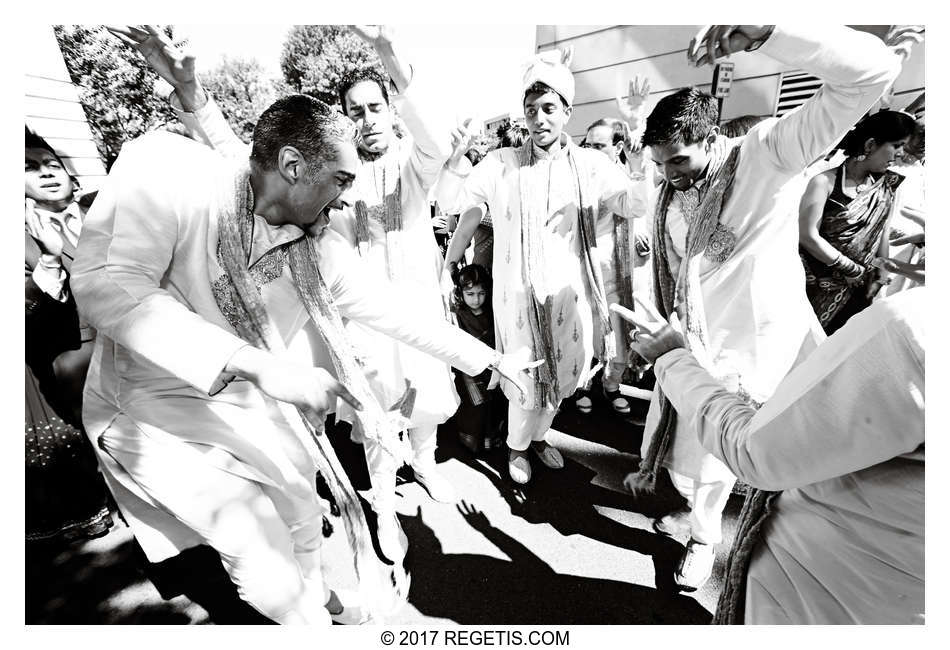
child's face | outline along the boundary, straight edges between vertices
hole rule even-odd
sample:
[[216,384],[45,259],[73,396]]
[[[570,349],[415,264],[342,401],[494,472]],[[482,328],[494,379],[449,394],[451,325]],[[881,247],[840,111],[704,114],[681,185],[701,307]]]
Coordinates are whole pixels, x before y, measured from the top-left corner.
[[473,285],[463,289],[462,296],[465,303],[472,311],[476,312],[480,311],[484,303],[486,296],[486,292],[481,285]]

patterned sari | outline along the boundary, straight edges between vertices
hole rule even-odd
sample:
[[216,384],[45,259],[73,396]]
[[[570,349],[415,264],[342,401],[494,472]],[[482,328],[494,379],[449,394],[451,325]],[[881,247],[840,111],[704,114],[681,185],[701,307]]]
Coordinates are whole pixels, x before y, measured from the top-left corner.
[[[842,187],[845,166],[841,165],[836,171],[835,186],[825,205],[819,229],[819,235],[849,259],[867,268],[875,256],[894,200],[896,189],[903,180],[903,176],[889,171],[876,180],[872,186],[852,199],[844,194]],[[840,272],[821,262],[802,248],[800,252],[806,274],[806,293],[824,330],[830,334],[841,326],[851,316],[871,304],[866,295],[871,275],[859,284],[850,285]]]

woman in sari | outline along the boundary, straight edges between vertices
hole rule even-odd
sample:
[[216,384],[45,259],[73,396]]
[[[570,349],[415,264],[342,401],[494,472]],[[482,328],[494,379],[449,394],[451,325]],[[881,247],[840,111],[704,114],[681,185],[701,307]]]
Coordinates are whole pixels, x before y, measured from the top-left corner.
[[847,157],[842,164],[815,176],[809,183],[800,204],[800,251],[806,274],[806,293],[824,330],[829,335],[841,327],[852,316],[867,307],[883,283],[882,272],[870,264],[877,256],[887,257],[886,227],[894,204],[895,192],[904,177],[888,170],[914,130],[914,119],[907,114],[895,111],[881,111],[860,121],[841,143]]

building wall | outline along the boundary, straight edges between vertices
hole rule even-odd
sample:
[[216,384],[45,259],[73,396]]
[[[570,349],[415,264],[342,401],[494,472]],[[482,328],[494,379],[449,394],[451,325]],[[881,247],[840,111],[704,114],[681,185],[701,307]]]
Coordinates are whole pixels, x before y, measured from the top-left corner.
[[[620,117],[615,100],[618,90],[625,95],[629,80],[638,75],[649,78],[651,91],[647,104],[648,112],[663,97],[685,86],[695,85],[708,91],[712,80],[712,66],[697,68],[687,65],[686,49],[700,25],[655,26],[605,25],[539,25],[536,30],[536,50],[541,51],[573,45],[574,53],[571,68],[574,72],[576,87],[574,112],[566,130],[575,138],[583,138],[588,125],[603,117]],[[743,115],[772,115],[775,107],[781,72],[794,70],[760,54],[740,53],[729,58],[736,66],[730,96],[724,100],[722,119],[726,120]],[[895,108],[904,108],[924,89],[925,46],[921,43],[914,50],[895,86]],[[867,31],[884,32],[885,26],[859,26]]]
[[30,56],[26,58],[25,91],[25,124],[44,139],[59,153],[70,173],[77,177],[83,190],[96,189],[107,174],[100,158],[76,88],[71,81],[51,26],[31,24],[18,27],[30,31],[27,41],[31,43]]

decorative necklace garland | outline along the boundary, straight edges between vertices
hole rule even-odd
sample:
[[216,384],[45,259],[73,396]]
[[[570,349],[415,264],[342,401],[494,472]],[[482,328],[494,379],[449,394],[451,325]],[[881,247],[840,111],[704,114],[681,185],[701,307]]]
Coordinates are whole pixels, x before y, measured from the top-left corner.
[[[400,238],[403,227],[402,208],[402,185],[397,156],[394,152],[393,156],[381,156],[382,165],[377,165],[375,161],[370,162],[374,173],[374,191],[381,201],[370,208],[364,199],[357,200],[354,205],[355,229],[358,249],[362,257],[368,253],[371,242],[369,221],[372,219],[382,225],[385,237],[387,268],[390,281],[394,281],[404,276],[404,262]],[[377,168],[381,166],[382,188],[377,185],[375,173]],[[396,179],[395,186],[391,192],[388,184],[394,175]]]

